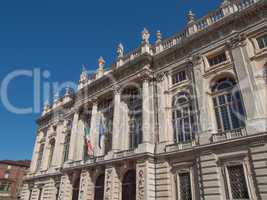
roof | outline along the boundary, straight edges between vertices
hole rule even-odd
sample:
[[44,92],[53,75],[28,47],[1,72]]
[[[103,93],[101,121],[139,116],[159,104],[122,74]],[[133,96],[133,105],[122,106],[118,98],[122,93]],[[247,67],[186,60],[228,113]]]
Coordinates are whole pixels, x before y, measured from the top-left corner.
[[5,164],[15,166],[25,167],[29,168],[30,166],[31,161],[29,160],[0,160],[0,164]]

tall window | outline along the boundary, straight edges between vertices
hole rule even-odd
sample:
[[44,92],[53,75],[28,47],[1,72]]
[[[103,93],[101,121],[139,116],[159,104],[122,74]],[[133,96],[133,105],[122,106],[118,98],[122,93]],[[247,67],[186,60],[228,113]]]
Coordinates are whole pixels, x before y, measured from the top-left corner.
[[[105,149],[105,153],[108,153],[112,148],[112,140],[113,122],[113,113],[114,115],[113,100],[111,99],[104,99],[99,105],[99,109],[101,112],[102,113],[100,121],[100,126],[99,128],[100,132],[99,134],[104,136]],[[101,146],[101,138],[99,138],[99,146]]]
[[228,184],[230,188],[229,188],[231,199],[237,200],[240,199],[250,199],[249,197],[248,188],[246,183],[246,179],[244,173],[244,169],[242,164],[239,165],[229,166],[227,168],[229,179],[229,184]]
[[129,88],[123,91],[123,100],[127,103],[129,111],[128,116],[129,114],[129,123],[130,131],[129,129],[130,135],[130,148],[132,149],[137,147],[139,145],[138,144],[142,143],[142,98],[139,89],[135,88]]
[[73,179],[75,179],[73,184],[72,195],[72,200],[78,200],[80,188],[80,175],[78,175]]
[[52,163],[53,157],[55,146],[55,140],[53,140],[50,142],[50,146],[49,159],[48,166],[51,167]]
[[189,141],[194,140],[197,129],[197,123],[195,114],[192,101],[190,99],[188,94],[182,92],[173,97],[173,109],[172,114],[174,135],[174,139],[176,143]]
[[63,163],[64,162],[68,161],[69,152],[70,142],[70,134],[66,135],[64,143],[63,159]]
[[190,173],[188,172],[184,173],[179,173],[178,175],[179,181],[178,179],[179,183],[179,200],[192,200],[192,195],[191,180]]
[[257,39],[258,45],[260,49],[262,49],[266,47],[267,47],[267,34],[262,36],[258,38]]
[[212,87],[212,91],[214,95],[213,100],[216,118],[217,123],[218,131],[221,132],[238,129],[244,127],[245,125],[244,121],[245,119],[245,113],[244,109],[241,95],[239,90],[236,86],[236,82],[232,79],[228,78],[223,78],[216,82],[216,84]]
[[41,168],[42,161],[43,157],[44,149],[45,144],[41,144],[39,150],[39,152],[37,161],[37,165],[36,168],[38,172]]
[[0,181],[0,192],[6,192],[10,191],[11,187],[10,188],[11,184],[12,183],[5,181]]
[[124,175],[122,183],[122,200],[136,200],[136,171],[134,170],[130,170]]
[[103,174],[99,176],[98,177],[95,183],[95,189],[94,200],[103,200],[104,198],[104,191],[105,175]]

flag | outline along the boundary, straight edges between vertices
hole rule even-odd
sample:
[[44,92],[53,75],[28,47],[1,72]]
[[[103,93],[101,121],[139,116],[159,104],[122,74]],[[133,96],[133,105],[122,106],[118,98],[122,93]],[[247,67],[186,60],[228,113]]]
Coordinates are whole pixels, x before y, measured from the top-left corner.
[[101,147],[102,149],[101,145],[101,140],[103,135],[104,137],[105,133],[105,124],[103,122],[102,116],[100,119],[99,128],[99,145],[98,143],[100,149]]
[[93,156],[94,154],[93,146],[91,142],[90,135],[90,129],[87,125],[84,129],[86,142],[87,148],[87,153],[89,156]]

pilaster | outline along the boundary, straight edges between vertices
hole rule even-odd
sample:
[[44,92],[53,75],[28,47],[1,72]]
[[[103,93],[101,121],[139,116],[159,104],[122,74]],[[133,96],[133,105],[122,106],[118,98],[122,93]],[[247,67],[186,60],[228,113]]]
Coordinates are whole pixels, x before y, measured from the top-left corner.
[[83,170],[81,173],[80,187],[80,191],[79,198],[81,200],[94,200],[94,183],[93,181],[91,172],[87,170]]
[[79,116],[79,109],[76,108],[75,111],[73,119],[72,126],[70,142],[69,157],[69,161],[74,161],[75,159],[76,145],[77,137],[76,139],[77,135],[78,128]]
[[96,99],[95,99],[91,102],[93,102],[92,112],[91,119],[90,132],[90,136],[94,151],[94,155],[96,155],[98,147],[97,138],[97,126],[98,110],[98,103]]
[[115,167],[111,166],[107,166],[106,170],[105,171],[105,186],[104,199],[107,200],[119,200],[120,198],[120,194],[118,184],[119,186],[119,176]]
[[120,111],[121,109],[121,93],[120,88],[114,88],[114,109],[113,124],[113,128],[112,135],[113,133],[112,146],[112,150],[114,151],[118,151],[120,150],[121,142],[120,138],[122,137],[121,135],[122,131],[122,127]]
[[136,165],[136,184],[137,182],[136,191],[136,199],[139,200],[154,200],[156,199],[155,188],[155,165],[152,160],[139,160]]
[[264,116],[263,107],[262,103],[259,98],[257,92],[258,88],[257,88],[253,73],[253,65],[249,57],[247,49],[247,39],[245,34],[241,34],[232,38],[227,44],[231,51],[234,63],[236,73],[239,83],[240,90],[242,94],[244,104],[246,112],[246,126],[249,134],[254,134],[254,133],[266,131],[266,117]]
[[193,69],[193,75],[192,79],[194,85],[195,93],[194,100],[197,101],[198,107],[198,113],[197,113],[199,120],[199,143],[202,144],[209,143],[212,134],[216,132],[216,125],[215,118],[213,114],[213,104],[211,96],[208,93],[210,84],[208,80],[203,77],[204,71],[204,64],[201,56],[199,55],[194,55],[192,59]]

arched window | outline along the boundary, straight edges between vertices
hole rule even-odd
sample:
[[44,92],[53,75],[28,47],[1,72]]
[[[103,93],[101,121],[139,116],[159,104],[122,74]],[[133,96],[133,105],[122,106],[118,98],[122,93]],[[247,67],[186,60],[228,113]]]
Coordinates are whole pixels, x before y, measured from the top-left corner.
[[36,169],[38,172],[41,168],[42,161],[43,157],[44,149],[45,144],[41,144],[39,150],[37,162]]
[[53,157],[55,146],[55,140],[53,139],[50,143],[50,150],[49,155],[48,166],[51,167],[52,163]]
[[195,136],[197,129],[197,123],[193,105],[192,101],[187,93],[181,92],[177,94],[177,95],[173,97],[173,104],[172,117],[173,121],[174,139],[176,143],[181,143],[193,140]]
[[70,134],[66,135],[64,144],[63,157],[63,162],[69,161],[68,160],[69,153],[70,139]]
[[129,133],[130,141],[130,147],[131,149],[135,148],[140,144],[142,143],[142,97],[140,92],[138,88],[128,88],[123,91],[123,101],[127,103],[129,111],[128,116],[129,114],[129,123],[130,131],[129,129],[130,135]]
[[218,131],[221,132],[237,129],[241,128],[245,126],[244,119],[245,121],[245,113],[244,109],[241,95],[239,90],[236,86],[236,82],[233,79],[229,78],[223,78],[219,80],[218,80],[215,85],[214,84],[212,88],[213,96],[213,101],[216,118]]
[[95,183],[95,189],[94,200],[103,200],[104,198],[104,189],[105,175],[103,174],[99,176],[98,177]]
[[134,170],[129,170],[124,176],[122,184],[122,200],[135,200],[136,198],[136,171]]

